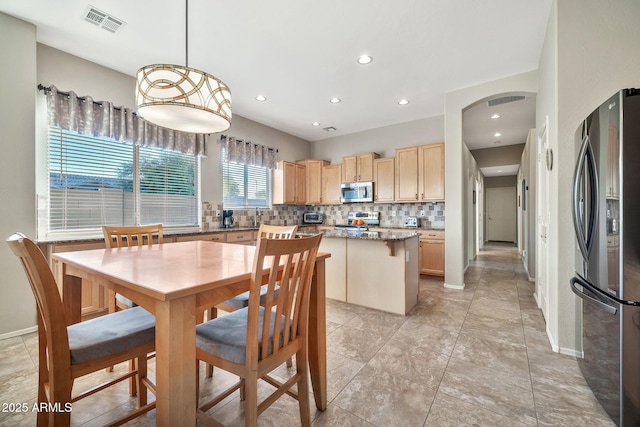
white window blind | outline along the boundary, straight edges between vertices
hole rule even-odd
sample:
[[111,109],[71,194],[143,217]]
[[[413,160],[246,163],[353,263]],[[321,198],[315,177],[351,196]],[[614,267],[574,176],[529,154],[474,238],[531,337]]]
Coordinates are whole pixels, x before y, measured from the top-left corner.
[[55,232],[85,230],[99,230],[102,225],[131,225],[159,223],[166,225],[193,226],[199,223],[198,217],[199,173],[197,156],[164,150],[134,146],[106,139],[77,134],[49,126],[48,144],[49,190],[47,231]]
[[[255,207],[270,208],[271,202],[271,171],[267,168],[242,164],[223,160],[223,204],[224,208],[250,208]],[[223,149],[223,159],[225,158]]]

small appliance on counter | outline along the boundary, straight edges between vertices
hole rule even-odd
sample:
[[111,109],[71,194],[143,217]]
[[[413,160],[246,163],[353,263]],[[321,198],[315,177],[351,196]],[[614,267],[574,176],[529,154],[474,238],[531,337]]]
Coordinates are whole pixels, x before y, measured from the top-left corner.
[[418,226],[418,218],[414,216],[404,217],[403,226],[405,228],[417,228]]
[[233,214],[233,210],[223,210],[222,213],[222,228],[232,228],[233,226],[234,221]]
[[352,211],[348,213],[348,224],[335,224],[335,230],[360,231],[367,231],[369,226],[380,226],[379,212],[366,212]]
[[303,215],[303,224],[322,224],[324,219],[324,215],[322,213],[314,212],[305,212]]

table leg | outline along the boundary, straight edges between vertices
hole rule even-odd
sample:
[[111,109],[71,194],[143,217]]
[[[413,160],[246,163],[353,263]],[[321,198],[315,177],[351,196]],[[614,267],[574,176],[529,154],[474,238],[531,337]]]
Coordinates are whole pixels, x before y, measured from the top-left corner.
[[309,329],[309,363],[310,367],[311,381],[317,408],[322,411],[327,408],[327,378],[326,355],[326,308],[325,285],[325,260],[321,259],[316,261],[315,269],[311,287]]
[[[81,322],[82,289],[82,279],[78,277],[68,275],[63,273],[62,286],[61,295],[67,318],[67,324],[69,325]],[[64,272],[64,265],[63,267],[62,266]]]
[[196,395],[195,316],[195,296],[188,296],[183,298],[167,301],[159,301],[156,305],[156,386],[157,390],[156,403],[156,426],[196,426]]

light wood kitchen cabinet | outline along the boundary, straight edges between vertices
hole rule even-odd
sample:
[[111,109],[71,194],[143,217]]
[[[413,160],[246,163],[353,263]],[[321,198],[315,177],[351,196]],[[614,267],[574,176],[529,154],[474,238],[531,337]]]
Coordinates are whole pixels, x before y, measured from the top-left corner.
[[438,143],[419,147],[419,151],[418,155],[419,161],[419,169],[418,173],[419,179],[419,183],[420,201],[428,202],[439,201],[444,201],[445,197],[444,172],[444,143]]
[[226,232],[216,232],[214,233],[198,234],[186,236],[177,236],[175,239],[176,242],[193,241],[202,240],[209,241],[222,242],[222,243],[226,242]]
[[327,165],[323,167],[322,198],[324,204],[341,204],[341,175],[342,165],[338,164],[336,165]]
[[395,185],[396,193],[395,202],[423,202],[444,201],[444,143],[439,143],[416,147],[412,147],[396,150],[396,169],[395,174],[396,180]]
[[395,201],[402,202],[414,202],[418,201],[418,173],[419,169],[418,164],[418,147],[408,147],[410,148],[397,149],[395,159]]
[[245,244],[253,244],[255,240],[254,237],[254,232],[250,230],[245,231],[228,231],[226,234],[226,243]]
[[395,158],[385,158],[383,159],[375,159],[373,165],[374,197],[374,202],[393,202],[395,199]]
[[445,250],[444,231],[430,231],[420,231],[421,235],[419,243],[419,270],[421,274],[444,276],[444,264]]
[[322,175],[324,166],[329,164],[329,162],[324,160],[303,160],[303,161],[296,162],[305,166],[305,171],[306,193],[305,203],[309,205],[314,205],[323,203],[323,180]]
[[343,157],[342,170],[342,182],[366,182],[373,181],[373,168],[374,160],[380,157],[378,153],[368,153],[364,154]]
[[306,169],[305,165],[286,161],[279,161],[277,169],[273,171],[273,181],[272,204],[302,204],[306,203]]

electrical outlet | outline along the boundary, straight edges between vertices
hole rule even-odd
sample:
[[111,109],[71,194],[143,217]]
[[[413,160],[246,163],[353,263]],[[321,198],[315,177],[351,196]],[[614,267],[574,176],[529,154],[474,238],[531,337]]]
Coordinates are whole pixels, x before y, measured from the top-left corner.
[[420,216],[422,217],[426,216],[425,211],[423,210],[420,211]]
[[396,211],[391,211],[391,216],[394,217],[396,216]]
[[216,210],[216,214],[215,215],[216,217],[220,217],[221,216],[221,212],[220,210]]

